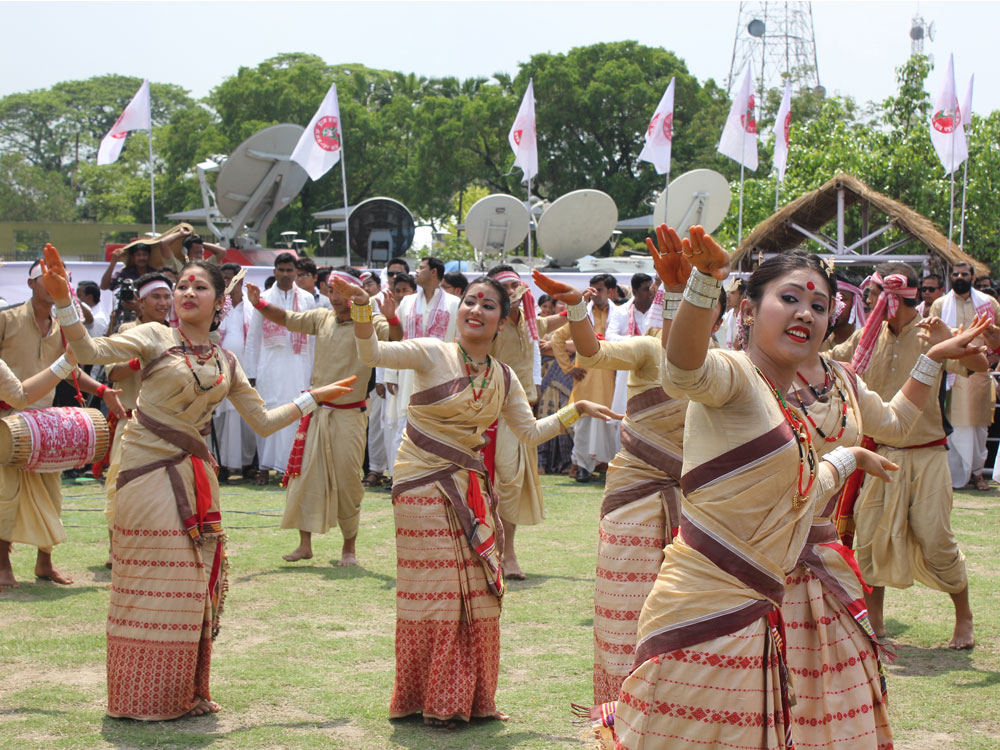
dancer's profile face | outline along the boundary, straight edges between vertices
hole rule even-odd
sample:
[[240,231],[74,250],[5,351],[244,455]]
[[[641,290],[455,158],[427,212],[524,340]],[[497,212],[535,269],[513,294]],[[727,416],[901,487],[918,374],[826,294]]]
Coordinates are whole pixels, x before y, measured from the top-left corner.
[[831,302],[827,283],[819,272],[809,269],[797,269],[771,281],[758,303],[743,301],[742,316],[752,315],[753,323],[750,329],[750,349],[756,349],[773,361],[796,367],[814,357],[820,346],[826,333]]
[[501,303],[497,290],[490,284],[476,284],[468,287],[459,307],[457,321],[459,333],[464,337],[476,339],[481,338],[492,339],[499,330],[501,315]]

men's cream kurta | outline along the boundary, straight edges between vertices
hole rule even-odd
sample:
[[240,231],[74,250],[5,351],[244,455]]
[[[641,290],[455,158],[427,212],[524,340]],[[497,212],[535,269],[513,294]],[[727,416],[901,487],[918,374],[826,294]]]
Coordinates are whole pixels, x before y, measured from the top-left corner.
[[[870,585],[906,588],[916,580],[930,587],[950,593],[961,591],[967,584],[965,561],[950,526],[952,495],[941,410],[938,399],[932,396],[911,431],[894,445],[880,445],[877,452],[901,466],[890,484],[867,476],[855,507],[857,557],[864,579]],[[884,321],[868,368],[861,376],[869,388],[886,401],[890,401],[907,381],[918,356],[931,347],[919,335],[919,315],[902,327],[897,336]],[[833,359],[849,362],[861,336],[860,330],[830,352]],[[945,367],[964,376],[968,370],[959,364],[947,359]],[[940,373],[931,392],[938,393],[942,375]]]
[[[495,489],[499,506],[499,514],[502,520],[517,525],[536,525],[544,519],[544,504],[537,464],[537,448],[525,444],[518,440],[503,418],[499,418],[496,436],[495,471]],[[535,402],[537,398],[534,376],[535,343],[531,337],[522,312],[516,325],[507,319],[489,351],[491,356],[510,367],[521,384],[529,402]]]
[[[336,408],[336,405],[364,403],[372,368],[363,364],[358,357],[352,320],[338,321],[336,312],[321,307],[304,313],[286,312],[285,323],[289,331],[310,334],[316,337],[316,352],[310,386],[315,387],[355,376],[354,390],[334,401],[332,406],[324,405],[311,415],[304,447],[301,475],[290,479],[281,527],[321,534],[327,533],[332,526],[338,523],[345,538],[354,538],[357,534],[364,491],[361,476],[366,440],[367,413],[360,408]],[[376,315],[373,321],[379,340],[388,338],[388,325],[382,315]]]
[[[958,378],[949,392],[948,417],[950,423],[956,427],[988,427],[992,422],[996,400],[996,393],[991,376],[987,372],[970,374],[967,378]],[[977,313],[970,297],[964,300],[956,295],[955,299],[956,320],[954,325],[968,328]],[[929,315],[941,317],[944,297],[941,297],[932,304]],[[995,300],[991,300],[995,322],[1000,322],[1000,304]],[[981,339],[975,343],[983,344]]]
[[[47,552],[55,545],[65,541],[66,535],[61,522],[61,473],[34,473],[7,466],[0,466],[0,540],[28,544]],[[51,313],[48,334],[42,336],[35,318],[33,304],[30,300],[22,305],[0,312],[0,359],[7,363],[14,375],[22,381],[40,372],[53,363],[61,355],[63,348],[59,327]],[[31,409],[51,407],[54,391],[50,392],[37,401],[26,406]],[[16,410],[0,411],[0,416],[8,416]]]

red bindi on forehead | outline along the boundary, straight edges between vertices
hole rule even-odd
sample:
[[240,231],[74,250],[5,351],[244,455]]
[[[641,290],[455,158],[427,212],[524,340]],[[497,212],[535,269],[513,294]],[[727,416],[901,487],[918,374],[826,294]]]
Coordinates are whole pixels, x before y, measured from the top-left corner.
[[816,287],[814,283],[812,281],[808,281],[810,282],[807,282],[806,286],[809,291],[814,291]]
[[192,275],[189,275],[188,280],[189,282],[193,282],[196,280],[196,276],[194,274],[190,274]]

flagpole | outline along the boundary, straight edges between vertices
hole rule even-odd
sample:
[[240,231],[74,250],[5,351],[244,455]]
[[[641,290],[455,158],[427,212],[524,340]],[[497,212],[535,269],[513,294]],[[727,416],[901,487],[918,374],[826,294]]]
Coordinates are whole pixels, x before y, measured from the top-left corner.
[[[342,167],[342,183],[345,213],[344,212],[346,250],[345,255],[347,267],[351,265],[350,252],[349,221],[349,208],[346,177],[346,160],[344,154],[343,141],[342,132],[340,132],[341,140],[340,160]],[[364,262],[369,262],[366,258]]]
[[669,179],[670,173],[668,164],[668,169],[666,173],[665,187],[664,192],[664,223],[667,223],[668,213],[669,189]]
[[781,179],[780,177],[776,179],[776,187],[775,208],[775,212],[777,212],[779,205],[779,200]]
[[152,125],[150,120],[150,126],[148,142],[149,148],[150,185],[151,191],[151,217],[152,233],[156,235],[156,225],[155,202],[153,162],[152,139]]
[[531,178],[529,175],[527,182],[527,202],[529,217],[529,224],[527,238],[527,253],[529,261],[533,258],[532,251],[532,239],[531,234],[533,217],[530,200],[531,192]]
[[950,247],[952,243],[953,231],[954,195],[955,182],[954,178],[955,138],[956,140],[957,125],[952,130],[950,188],[950,200],[949,223],[949,234],[948,238]]
[[966,210],[966,198],[968,171],[968,165],[969,157],[967,157],[964,167],[961,213],[960,226],[960,241],[959,246],[964,249],[964,234]]

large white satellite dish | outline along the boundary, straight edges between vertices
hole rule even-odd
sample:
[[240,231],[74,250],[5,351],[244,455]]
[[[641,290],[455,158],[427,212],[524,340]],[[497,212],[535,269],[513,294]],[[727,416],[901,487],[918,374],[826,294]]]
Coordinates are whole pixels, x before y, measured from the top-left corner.
[[653,215],[654,227],[664,223],[676,230],[681,237],[687,236],[690,227],[699,224],[709,233],[715,230],[723,221],[728,211],[731,201],[731,187],[725,177],[719,173],[709,169],[697,169],[685,173],[670,183],[668,192],[660,194],[655,205]]
[[607,194],[598,190],[584,189],[571,192],[559,198],[546,209],[538,221],[536,233],[538,244],[544,253],[559,265],[567,265],[584,256],[599,250],[611,237],[618,220],[618,211],[613,199]]
[[477,261],[481,262],[483,257],[488,254],[504,256],[522,244],[527,236],[529,229],[529,212],[523,201],[507,194],[493,194],[478,200],[467,212],[464,223],[467,238],[476,250]]
[[304,129],[298,125],[285,123],[268,127],[245,140],[222,165],[216,184],[215,199],[220,213],[230,219],[232,234],[227,239],[231,242],[243,234],[251,244],[259,245],[275,215],[295,198],[306,182],[308,175],[299,165],[291,161],[290,157]]

